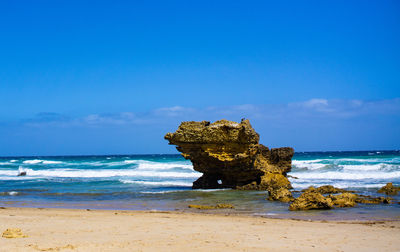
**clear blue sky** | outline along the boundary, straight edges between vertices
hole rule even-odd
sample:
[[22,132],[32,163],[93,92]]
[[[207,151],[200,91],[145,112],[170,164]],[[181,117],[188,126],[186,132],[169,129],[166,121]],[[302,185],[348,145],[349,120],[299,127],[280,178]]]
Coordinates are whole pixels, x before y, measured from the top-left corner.
[[249,118],[261,137],[261,142],[268,146],[294,146],[297,151],[330,150],[400,149],[400,1],[117,1],[0,1],[0,155],[39,155],[145,153],[177,153],[162,137],[166,132],[175,130],[182,120],[213,120],[224,118],[238,121],[243,117]]

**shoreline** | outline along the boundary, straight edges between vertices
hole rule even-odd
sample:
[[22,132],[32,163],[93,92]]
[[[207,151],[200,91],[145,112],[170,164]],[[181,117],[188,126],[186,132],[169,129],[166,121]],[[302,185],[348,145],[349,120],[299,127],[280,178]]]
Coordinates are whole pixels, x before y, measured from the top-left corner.
[[[0,209],[48,209],[71,210],[76,210],[111,211],[115,211],[143,213],[156,212],[181,213],[188,213],[210,215],[255,217],[275,219],[301,220],[306,221],[356,221],[360,222],[389,221],[400,221],[400,212],[396,210],[399,204],[395,203],[389,204],[359,204],[362,206],[337,208],[331,209],[320,209],[296,211],[291,211],[287,209],[289,205],[277,209],[270,208],[269,210],[263,209],[259,211],[253,211],[239,208],[215,209],[198,209],[189,207],[189,202],[177,205],[172,205],[161,207],[159,206],[151,207],[144,201],[137,202],[133,203],[121,204],[121,201],[114,201],[105,203],[104,201],[86,203],[56,202],[46,203],[15,201],[0,201]],[[228,203],[232,201],[220,201],[223,203]],[[279,204],[279,202],[271,202],[274,203]]]
[[262,216],[251,216],[231,214],[166,211],[106,210],[94,210],[51,208],[22,208],[8,207],[0,209],[0,233],[4,232],[8,228],[18,228],[29,237],[23,238],[8,239],[0,237],[0,251],[44,251],[175,251],[193,250],[198,251],[220,251],[224,250],[245,251],[283,251],[287,250],[296,251],[352,251],[356,250],[369,251],[392,251],[400,249],[400,220],[384,221],[329,221],[281,219]]

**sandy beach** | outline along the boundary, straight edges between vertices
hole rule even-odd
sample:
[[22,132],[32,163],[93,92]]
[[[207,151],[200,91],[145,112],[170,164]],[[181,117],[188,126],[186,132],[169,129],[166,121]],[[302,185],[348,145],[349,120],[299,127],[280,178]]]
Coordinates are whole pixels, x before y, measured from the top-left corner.
[[6,208],[0,210],[0,229],[2,233],[9,228],[19,228],[27,238],[0,238],[0,251],[363,251],[400,251],[400,225],[399,221],[373,222],[363,222],[349,221],[345,222],[305,221],[244,216],[230,216],[195,213],[121,211],[105,210],[36,209],[35,209],[31,208]]

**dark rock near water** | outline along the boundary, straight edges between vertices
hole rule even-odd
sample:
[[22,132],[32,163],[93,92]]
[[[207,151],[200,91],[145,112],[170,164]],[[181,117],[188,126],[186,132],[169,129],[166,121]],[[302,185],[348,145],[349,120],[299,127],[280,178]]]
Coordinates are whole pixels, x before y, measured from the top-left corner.
[[355,194],[347,192],[342,193],[337,195],[330,195],[327,197],[331,199],[334,206],[337,207],[353,207],[356,205],[356,201],[359,196]]
[[290,190],[292,188],[286,175],[291,169],[291,159],[294,153],[294,149],[289,147],[270,149],[259,143],[259,136],[252,127],[248,120],[243,120],[239,123],[225,120],[221,120],[213,123],[207,121],[197,122],[182,122],[178,129],[175,133],[166,133],[165,138],[173,145],[177,145],[177,150],[181,152],[184,158],[192,160],[194,170],[204,173],[201,177],[193,183],[193,188],[213,189],[218,188],[231,188],[245,190],[268,190],[270,194],[269,199],[274,200],[289,201],[293,199]]
[[380,193],[383,193],[387,195],[397,195],[400,190],[400,187],[393,186],[393,183],[388,183],[377,191]]
[[323,196],[321,193],[317,192],[310,191],[306,191],[297,198],[290,204],[289,209],[289,210],[294,211],[303,210],[324,209],[329,209],[333,208],[333,204],[331,199]]
[[392,198],[382,197],[375,197],[363,195],[356,195],[358,196],[356,200],[357,203],[368,204],[391,204],[392,202]]
[[346,190],[334,187],[331,185],[325,185],[316,188],[312,186],[306,189],[303,189],[302,192],[308,191],[311,192],[317,192],[323,194],[334,194],[346,192],[351,192]]
[[[293,202],[289,207],[289,210],[301,210],[324,209],[331,209],[334,207],[353,207],[357,205],[357,203],[366,204],[390,204],[392,200],[391,198],[381,197],[377,197],[355,194],[354,191],[350,191],[334,187],[330,185],[318,187],[310,187],[301,191],[304,193],[300,195],[300,197],[296,198]],[[330,194],[326,196],[322,194]]]
[[19,172],[17,176],[26,176],[27,175],[26,171],[23,171]]

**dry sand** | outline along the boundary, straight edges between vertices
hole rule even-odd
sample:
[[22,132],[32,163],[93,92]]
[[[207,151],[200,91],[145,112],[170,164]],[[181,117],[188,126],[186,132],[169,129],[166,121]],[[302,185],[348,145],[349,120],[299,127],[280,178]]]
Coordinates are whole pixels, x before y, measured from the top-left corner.
[[29,237],[12,239],[0,237],[0,251],[208,251],[359,251],[400,251],[400,225],[399,221],[383,222],[343,222],[305,221],[270,219],[260,217],[215,215],[172,212],[146,212],[128,211],[45,209],[8,208],[0,210],[0,235],[8,228],[18,228]]

